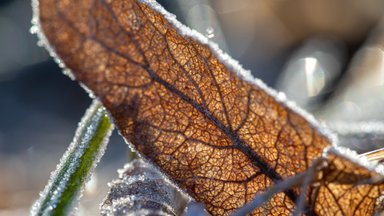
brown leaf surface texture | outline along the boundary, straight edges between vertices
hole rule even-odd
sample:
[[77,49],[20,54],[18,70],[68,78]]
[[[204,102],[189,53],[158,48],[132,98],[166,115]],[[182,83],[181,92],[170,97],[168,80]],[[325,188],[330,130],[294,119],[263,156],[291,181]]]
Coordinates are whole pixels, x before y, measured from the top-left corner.
[[[40,0],[38,9],[41,27],[50,45],[60,59],[73,73],[75,78],[86,86],[95,96],[99,98],[112,115],[121,133],[140,152],[159,167],[176,183],[198,201],[205,204],[210,213],[217,215],[225,215],[249,202],[256,193],[287,177],[305,171],[330,143],[329,139],[318,131],[313,124],[266,91],[264,87],[236,72],[238,66],[230,61],[224,64],[222,59],[227,57],[215,50],[203,39],[186,32],[183,26],[170,18],[155,2],[149,1],[121,0]],[[277,194],[262,207],[255,210],[254,214],[265,213],[272,215],[287,215],[292,212],[299,195],[297,189],[288,189],[282,193]],[[317,213],[328,205],[316,206]],[[329,197],[321,188],[325,200]],[[308,198],[308,203],[314,202]]]
[[377,198],[383,195],[384,185],[381,180],[378,184],[369,183],[370,180],[377,179],[382,179],[382,170],[376,170],[370,165],[371,167],[364,166],[358,159],[358,155],[347,150],[343,150],[331,149],[327,156],[328,165],[324,171],[320,186],[312,193],[316,197],[314,200],[314,210],[320,215],[327,215],[331,216],[336,215],[374,215],[377,206],[379,205]]

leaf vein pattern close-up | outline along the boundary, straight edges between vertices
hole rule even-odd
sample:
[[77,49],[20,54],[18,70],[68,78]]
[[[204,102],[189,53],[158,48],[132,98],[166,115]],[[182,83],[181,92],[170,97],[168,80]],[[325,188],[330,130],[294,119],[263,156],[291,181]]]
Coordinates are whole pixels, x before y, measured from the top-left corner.
[[[205,40],[184,32],[185,28],[168,14],[154,1],[116,0],[39,0],[38,17],[44,37],[56,54],[78,81],[82,83],[109,111],[122,135],[147,159],[159,167],[172,181],[198,201],[204,203],[208,211],[215,215],[225,215],[251,201],[257,192],[264,191],[271,186],[291,176],[304,172],[311,167],[313,161],[321,157],[325,148],[331,146],[331,140],[319,130],[314,122],[275,97],[272,91],[238,71],[244,71],[230,59],[227,63],[223,55]],[[295,204],[299,200],[300,192],[299,188],[288,188],[281,193],[277,193],[262,207],[255,209],[254,214],[268,212],[272,215],[287,215],[293,212]],[[320,196],[329,201],[335,189],[330,188],[329,184],[317,190],[319,195],[303,198],[307,210]],[[319,214],[318,208],[312,208],[312,215]],[[310,188],[307,192],[312,194],[317,189]],[[323,210],[327,211],[325,201]]]

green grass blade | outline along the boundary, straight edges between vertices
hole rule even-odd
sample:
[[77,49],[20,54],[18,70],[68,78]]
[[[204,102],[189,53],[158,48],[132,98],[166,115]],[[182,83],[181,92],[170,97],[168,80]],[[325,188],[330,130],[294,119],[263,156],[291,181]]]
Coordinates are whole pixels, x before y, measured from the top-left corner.
[[50,179],[44,190],[40,195],[39,199],[36,201],[31,210],[31,215],[69,215],[75,204],[78,200],[81,194],[85,184],[89,178],[104,152],[110,135],[113,129],[113,127],[103,107],[98,102],[94,102],[88,110],[79,124],[76,134],[68,149],[61,159],[56,169],[51,175]]

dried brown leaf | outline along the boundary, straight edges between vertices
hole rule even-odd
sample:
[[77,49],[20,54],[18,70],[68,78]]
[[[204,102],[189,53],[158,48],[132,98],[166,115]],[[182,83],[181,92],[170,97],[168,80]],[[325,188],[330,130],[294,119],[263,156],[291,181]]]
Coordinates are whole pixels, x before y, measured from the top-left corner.
[[110,185],[110,190],[101,207],[101,215],[106,216],[146,215],[150,215],[173,216],[182,215],[187,204],[187,198],[158,172],[154,167],[141,159],[135,159],[135,160],[125,165],[123,170],[119,170],[119,179],[113,181]]
[[[176,21],[152,0],[40,0],[40,5],[36,9],[42,30],[49,43],[66,67],[72,71],[75,79],[81,82],[97,97],[110,112],[123,136],[142,154],[154,163],[176,183],[198,201],[205,204],[209,212],[215,215],[226,215],[253,199],[255,194],[286,178],[306,171],[311,165],[313,161],[321,156],[325,147],[330,146],[330,140],[317,129],[315,124],[272,95],[276,94],[247,76],[243,69],[219,51],[215,49],[203,38],[192,33]],[[264,205],[253,212],[254,214],[267,213],[271,215],[287,215],[291,213],[299,196],[299,189],[288,189],[276,194]],[[304,206],[306,210],[313,201],[309,196]],[[317,204],[314,214],[321,212]]]
[[[286,179],[272,186],[262,193],[257,195],[252,201],[238,210],[233,216],[245,215],[250,212],[266,203],[273,195],[289,188],[300,187],[300,191],[303,199],[296,203],[294,215],[352,215],[356,216],[371,215],[382,212],[383,208],[382,197],[384,189],[384,171],[384,167],[373,162],[363,156],[357,154],[351,150],[340,147],[331,147],[325,151],[325,156],[313,162],[312,166],[307,171]],[[302,201],[310,203],[309,207],[300,205]]]
[[319,187],[317,187],[313,195],[317,197],[314,200],[314,210],[320,215],[372,215],[376,212],[377,208],[380,204],[377,198],[383,195],[384,185],[382,182],[383,176],[383,168],[374,166],[367,161],[361,160],[356,153],[344,149],[336,149],[332,148],[328,153],[327,158],[328,163],[322,174],[323,176]]

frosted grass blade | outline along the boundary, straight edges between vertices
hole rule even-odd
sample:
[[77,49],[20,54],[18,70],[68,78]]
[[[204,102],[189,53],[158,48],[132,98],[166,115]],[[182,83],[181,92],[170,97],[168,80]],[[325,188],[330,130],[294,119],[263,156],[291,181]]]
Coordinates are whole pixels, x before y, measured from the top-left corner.
[[69,215],[75,203],[81,195],[85,184],[90,177],[106,148],[108,140],[113,129],[113,125],[111,124],[104,108],[96,100],[87,111],[79,124],[74,138],[68,149],[61,159],[56,169],[51,175],[50,179],[43,192],[41,192],[39,198],[32,207],[30,215]]

